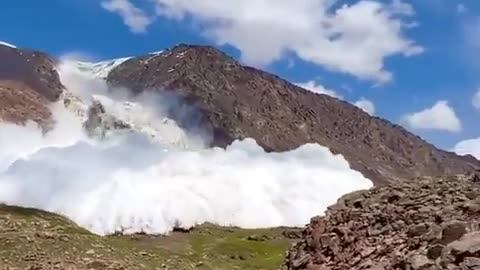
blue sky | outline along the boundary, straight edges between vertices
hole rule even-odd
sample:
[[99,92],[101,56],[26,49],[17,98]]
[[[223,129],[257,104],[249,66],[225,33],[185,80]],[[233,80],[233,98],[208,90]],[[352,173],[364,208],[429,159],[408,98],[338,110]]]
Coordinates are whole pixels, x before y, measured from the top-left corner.
[[[204,0],[54,0],[45,1],[17,0],[3,2],[0,11],[0,40],[12,43],[20,47],[34,48],[58,56],[70,53],[79,53],[96,60],[141,54],[174,46],[179,43],[205,44],[217,46],[246,64],[257,66],[295,83],[309,83],[322,91],[326,89],[333,91],[344,99],[353,103],[363,98],[373,103],[376,115],[401,124],[439,147],[449,149],[462,140],[480,138],[480,109],[475,107],[472,100],[479,87],[480,62],[476,60],[480,51],[480,2],[476,0],[388,0],[383,1],[277,0],[234,0],[228,1]],[[467,144],[467,152],[480,155],[480,139]]]

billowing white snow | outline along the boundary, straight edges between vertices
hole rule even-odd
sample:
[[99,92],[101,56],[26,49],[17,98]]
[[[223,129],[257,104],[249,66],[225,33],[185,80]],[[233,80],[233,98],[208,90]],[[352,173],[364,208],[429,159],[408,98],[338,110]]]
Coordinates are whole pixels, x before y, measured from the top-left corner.
[[0,41],[0,45],[8,46],[9,47],[14,48],[18,48],[14,45],[3,41]]
[[132,58],[130,57],[123,57],[125,58],[121,58],[103,61],[94,63],[90,62],[84,62],[80,61],[76,62],[77,65],[79,69],[85,72],[91,73],[92,75],[102,79],[106,79],[111,70],[112,70],[119,65]]
[[[311,217],[320,214],[343,194],[372,186],[371,181],[352,169],[342,156],[331,154],[327,148],[316,144],[308,144],[290,152],[276,153],[267,153],[251,139],[236,142],[226,149],[215,148],[211,149],[193,147],[199,141],[190,139],[190,135],[181,139],[185,147],[179,146],[167,139],[151,140],[149,132],[142,132],[142,127],[129,133],[119,133],[102,140],[88,138],[82,131],[82,114],[57,104],[53,109],[57,124],[53,131],[45,136],[33,125],[21,127],[5,123],[0,124],[0,202],[16,205],[37,208],[62,214],[95,233],[106,234],[117,232],[132,233],[138,232],[155,233],[168,233],[175,227],[187,227],[206,222],[250,228],[257,228],[279,226],[301,226],[308,222]],[[141,111],[154,111],[143,115],[143,120],[136,120],[135,109],[124,110],[120,97],[110,95],[101,82],[93,81],[74,71],[71,63],[59,68],[63,82],[72,93],[79,96],[77,108],[83,108],[80,103],[89,103],[97,94],[113,113],[140,125],[150,126],[158,118],[162,119],[162,110],[153,106],[169,106],[165,103],[150,103],[145,99],[139,99],[132,103],[144,107]],[[159,138],[179,131],[179,126],[172,123],[153,131]]]

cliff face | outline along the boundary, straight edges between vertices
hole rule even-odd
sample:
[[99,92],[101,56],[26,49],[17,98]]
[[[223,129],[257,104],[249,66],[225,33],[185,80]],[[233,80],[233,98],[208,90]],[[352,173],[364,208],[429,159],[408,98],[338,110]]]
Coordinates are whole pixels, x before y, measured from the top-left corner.
[[14,48],[0,44],[0,119],[20,124],[24,124],[27,120],[32,120],[43,126],[47,125],[51,120],[51,114],[47,105],[51,102],[57,101],[63,89],[58,74],[55,70],[55,62],[45,54],[40,52],[22,49]]
[[400,127],[382,119],[370,116],[351,104],[331,97],[310,92],[266,72],[242,65],[216,49],[209,47],[181,45],[158,54],[136,57],[124,62],[112,70],[107,79],[111,84],[126,86],[136,93],[144,91],[173,91],[193,103],[203,112],[206,124],[210,126],[214,134],[213,144],[223,146],[239,138],[252,137],[268,151],[283,151],[292,149],[308,142],[316,142],[329,147],[333,152],[343,154],[354,169],[358,170],[378,184],[382,184],[387,181],[410,178],[425,175],[429,176],[468,172],[480,166],[480,162],[471,156],[462,157],[438,149]]

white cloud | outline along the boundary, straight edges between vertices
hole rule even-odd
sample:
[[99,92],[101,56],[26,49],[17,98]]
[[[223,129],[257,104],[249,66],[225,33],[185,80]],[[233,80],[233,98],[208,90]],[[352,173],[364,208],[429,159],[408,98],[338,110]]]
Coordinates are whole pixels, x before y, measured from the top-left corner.
[[458,3],[456,7],[457,13],[462,14],[466,12],[466,6],[462,3]]
[[124,22],[129,28],[131,32],[136,33],[142,33],[146,32],[147,27],[153,22],[153,19],[149,17],[140,9],[136,7],[128,0],[106,0],[101,3],[101,6],[108,11],[118,14],[122,18]]
[[153,0],[156,4],[156,12],[158,16],[180,21],[190,17],[202,26],[202,34],[220,45],[228,44],[240,49],[243,62],[251,65],[260,66],[267,65],[282,58],[288,53],[293,53],[303,60],[322,66],[328,70],[350,74],[363,79],[368,79],[382,83],[391,80],[392,74],[384,68],[384,58],[395,55],[412,56],[423,52],[423,48],[404,36],[404,30],[416,24],[405,19],[415,13],[411,5],[398,0],[393,0],[389,4],[378,1],[362,0],[350,5],[335,6],[336,0],[300,0],[296,1],[286,0],[232,0],[228,1],[208,0]]
[[480,88],[474,95],[472,99],[472,105],[473,105],[475,109],[480,110]]
[[337,93],[336,92],[336,91],[325,88],[323,85],[319,84],[318,84],[313,80],[311,80],[306,82],[300,83],[295,83],[296,85],[305,89],[316,93],[323,94],[342,99],[343,97]]
[[443,130],[453,132],[458,132],[462,130],[461,123],[452,107],[449,106],[448,101],[440,100],[435,103],[431,108],[424,109],[424,110],[406,115],[405,118],[406,123],[412,128],[416,129]]
[[374,115],[375,113],[375,106],[373,102],[363,97],[353,104],[358,107],[367,113],[371,115]]
[[458,154],[463,155],[470,154],[477,158],[478,159],[480,159],[480,136],[479,138],[466,140],[460,142],[456,144],[453,150],[455,152]]

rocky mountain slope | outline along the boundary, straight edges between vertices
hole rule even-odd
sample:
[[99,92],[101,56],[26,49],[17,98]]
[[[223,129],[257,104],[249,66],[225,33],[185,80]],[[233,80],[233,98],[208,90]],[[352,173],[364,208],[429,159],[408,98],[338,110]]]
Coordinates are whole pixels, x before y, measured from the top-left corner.
[[369,191],[352,193],[344,197],[322,217],[313,218],[310,225],[303,231],[303,239],[290,250],[282,270],[362,269],[480,269],[480,179],[479,175],[471,177],[423,178],[411,183],[394,184],[382,187],[377,187]]
[[378,184],[384,183],[390,180],[406,179],[427,175],[431,176],[455,173],[467,173],[476,168],[480,168],[480,162],[471,156],[463,157],[437,149],[420,138],[402,128],[380,118],[372,117],[351,104],[331,97],[310,92],[292,84],[278,77],[254,68],[243,66],[225,54],[211,47],[180,45],[155,55],[149,55],[133,58],[121,63],[110,72],[107,78],[111,84],[130,87],[136,94],[146,90],[155,91],[173,91],[193,103],[203,111],[205,118],[205,126],[209,125],[214,135],[213,144],[223,146],[238,138],[251,137],[267,150],[272,151],[290,150],[308,142],[316,142],[328,147],[334,152],[344,155],[354,169],[358,170]]
[[28,120],[32,120],[46,127],[51,120],[51,114],[47,105],[51,102],[57,101],[63,90],[63,86],[55,69],[55,62],[44,53],[39,52],[26,49],[20,49],[5,45],[0,43],[0,119],[23,124]]

